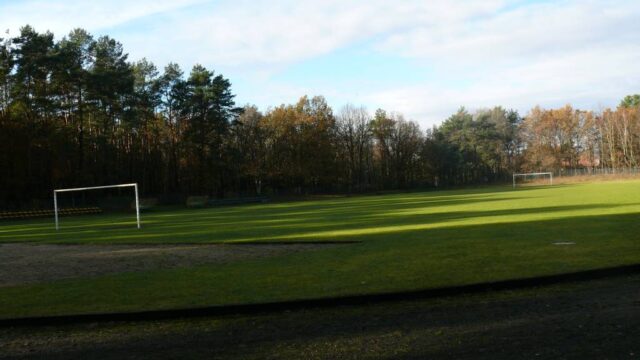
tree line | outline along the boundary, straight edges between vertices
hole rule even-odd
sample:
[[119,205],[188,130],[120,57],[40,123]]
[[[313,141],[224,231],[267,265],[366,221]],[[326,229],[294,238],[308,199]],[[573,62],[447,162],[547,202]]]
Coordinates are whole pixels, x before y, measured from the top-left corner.
[[515,111],[497,107],[471,113],[463,108],[435,127],[425,130],[400,114],[378,109],[372,115],[363,107],[348,105],[334,111],[322,96],[302,97],[296,102],[272,107],[263,111],[252,105],[236,106],[230,80],[202,66],[194,65],[187,75],[175,62],[160,70],[147,59],[131,62],[120,43],[106,35],[96,38],[81,28],[56,41],[52,32],[40,33],[26,25],[18,36],[0,39],[0,207],[29,206],[31,199],[48,199],[53,188],[138,182],[144,194],[178,199],[187,195],[207,195],[219,197],[272,194],[340,193],[451,186],[506,181],[514,171],[557,171],[568,168],[637,167],[640,157],[639,95],[627,96],[616,109],[607,109],[598,113],[565,107],[558,109],[533,108],[524,118]]

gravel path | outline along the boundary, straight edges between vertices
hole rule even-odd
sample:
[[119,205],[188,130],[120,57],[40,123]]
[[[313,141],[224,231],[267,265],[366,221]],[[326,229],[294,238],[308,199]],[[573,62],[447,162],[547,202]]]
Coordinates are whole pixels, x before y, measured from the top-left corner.
[[73,278],[88,277],[107,274],[184,267],[207,264],[220,264],[249,259],[284,255],[297,252],[308,251],[329,246],[337,246],[333,244],[294,244],[208,245],[40,245],[18,244],[0,244],[0,288],[3,287]]

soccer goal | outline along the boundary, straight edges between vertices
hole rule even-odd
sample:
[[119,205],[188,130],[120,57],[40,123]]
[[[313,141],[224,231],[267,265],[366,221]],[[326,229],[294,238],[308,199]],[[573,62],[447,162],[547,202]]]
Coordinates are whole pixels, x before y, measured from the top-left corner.
[[518,174],[514,173],[513,176],[513,188],[516,188],[518,178],[524,178],[524,180],[526,180],[538,178],[542,177],[544,178],[548,177],[549,179],[549,185],[553,185],[553,174],[550,172],[541,172],[537,173],[524,173]]
[[59,214],[60,210],[58,207],[58,194],[61,193],[78,192],[95,190],[108,189],[123,188],[127,188],[134,187],[135,203],[136,216],[137,224],[137,228],[140,229],[141,228],[140,217],[140,208],[138,192],[138,187],[137,183],[132,183],[130,184],[122,184],[103,186],[77,188],[55,189],[53,192],[54,208],[55,224],[56,230],[59,230]]

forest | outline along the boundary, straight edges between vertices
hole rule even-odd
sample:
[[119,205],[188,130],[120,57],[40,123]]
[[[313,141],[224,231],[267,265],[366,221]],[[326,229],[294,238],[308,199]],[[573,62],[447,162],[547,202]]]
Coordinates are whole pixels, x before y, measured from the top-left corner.
[[615,108],[596,112],[579,110],[569,105],[556,109],[532,108],[525,116],[501,106],[470,112],[463,107],[433,128],[421,129],[417,122],[405,119],[402,114],[380,109],[370,113],[365,107],[350,105],[333,110],[322,96],[303,96],[290,104],[281,104],[262,110],[252,105],[236,105],[230,79],[198,64],[185,73],[178,64],[171,63],[161,70],[148,60],[131,61],[121,43],[108,36],[95,37],[80,28],[57,40],[51,32],[41,33],[26,25],[16,37],[0,38],[0,208],[31,207],[34,199],[49,199],[53,188],[138,182],[145,196],[155,196],[169,203],[190,195],[206,195],[219,198],[264,195],[294,195],[328,193],[356,193],[402,189],[445,187],[508,181],[514,171],[560,171],[568,169],[636,168],[640,159],[640,95],[629,95]]

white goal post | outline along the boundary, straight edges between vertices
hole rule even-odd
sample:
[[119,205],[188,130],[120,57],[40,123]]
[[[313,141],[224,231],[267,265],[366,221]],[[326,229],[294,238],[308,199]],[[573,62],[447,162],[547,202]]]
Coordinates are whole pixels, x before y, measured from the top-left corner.
[[141,228],[140,221],[140,211],[138,191],[138,187],[137,183],[131,183],[129,184],[123,184],[91,187],[75,188],[59,189],[55,189],[53,193],[55,221],[56,230],[59,230],[59,218],[58,213],[59,211],[57,201],[57,193],[72,192],[103,189],[116,188],[133,187],[135,192],[135,204],[136,210],[137,228],[140,229]]
[[539,172],[537,173],[519,173],[521,174],[514,173],[513,176],[513,188],[516,188],[516,178],[519,177],[536,176],[549,176],[549,184],[553,186],[553,173],[551,172]]

